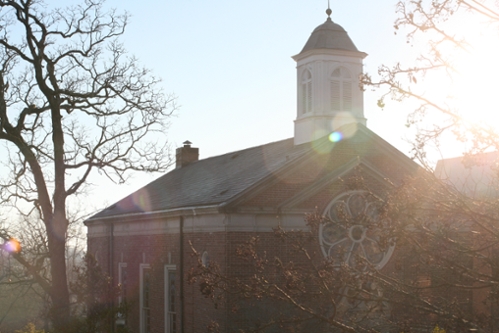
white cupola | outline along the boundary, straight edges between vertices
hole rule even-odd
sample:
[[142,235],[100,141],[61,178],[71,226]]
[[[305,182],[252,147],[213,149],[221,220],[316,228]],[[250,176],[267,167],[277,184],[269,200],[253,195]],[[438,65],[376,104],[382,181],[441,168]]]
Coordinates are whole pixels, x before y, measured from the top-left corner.
[[345,30],[339,25],[333,22],[330,17],[331,11],[328,7],[327,13],[328,17],[325,23],[317,27],[313,32],[301,52],[293,57],[297,64],[297,117],[295,121],[295,128],[294,141],[295,145],[309,142],[329,134],[345,124],[355,122],[366,125],[363,109],[363,92],[360,86],[360,77],[362,73],[363,65],[362,61],[368,54],[358,51]]

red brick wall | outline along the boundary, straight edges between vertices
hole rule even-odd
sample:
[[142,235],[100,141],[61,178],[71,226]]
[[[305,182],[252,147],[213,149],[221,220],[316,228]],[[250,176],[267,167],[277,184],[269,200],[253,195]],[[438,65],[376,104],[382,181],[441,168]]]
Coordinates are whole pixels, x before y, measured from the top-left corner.
[[[185,294],[185,333],[206,332],[206,327],[213,321],[218,322],[221,326],[221,331],[224,331],[226,319],[226,310],[224,306],[220,306],[216,309],[211,300],[205,297],[200,291],[199,283],[189,284],[186,282],[184,286]],[[210,262],[216,262],[220,267],[222,272],[226,275],[226,252],[227,250],[226,233],[222,232],[212,233],[186,233],[184,246],[185,254],[185,273],[187,274],[190,268],[198,265],[198,258],[191,255],[192,251],[187,241],[191,241],[193,246],[200,255],[205,251],[208,253]]]
[[[199,253],[207,251],[211,261],[218,263],[223,272],[231,276],[248,276],[254,270],[235,256],[236,247],[257,233],[239,232],[219,232],[213,233],[186,233],[184,237],[184,328],[185,333],[204,332],[212,320],[217,321],[221,326],[221,331],[229,331],[238,327],[246,326],[251,317],[235,314],[223,306],[215,309],[211,301],[200,293],[198,284],[188,284],[186,278],[190,268],[197,265],[197,258],[191,255],[190,241]],[[113,243],[113,254],[112,275],[116,284],[118,280],[118,265],[120,261],[127,263],[128,280],[127,299],[131,306],[128,323],[135,333],[140,333],[139,298],[139,268],[141,263],[147,263],[151,265],[152,278],[151,313],[153,333],[164,333],[164,264],[170,264],[168,253],[171,253],[171,264],[177,265],[178,281],[180,277],[180,246],[179,233],[157,235],[115,236]],[[375,152],[366,144],[339,144],[331,153],[322,155],[318,154],[300,168],[280,178],[276,178],[276,182],[245,202],[243,206],[252,208],[259,207],[275,208],[324,176],[357,156],[363,157],[384,173],[398,180],[404,175],[391,158]],[[317,205],[321,211],[338,193],[348,189],[348,176],[342,181],[338,181],[325,187],[317,193],[299,203],[295,208],[299,208],[304,212],[312,212]],[[89,253],[95,254],[102,268],[108,272],[109,266],[109,237],[95,237],[88,240]],[[267,251],[270,257],[278,256],[284,260],[290,259],[290,250],[275,240],[272,232],[259,233],[261,249]],[[383,190],[378,181],[367,174],[362,174],[366,184],[375,192]]]
[[[151,279],[151,286],[154,291],[151,295],[151,317],[153,321],[153,327],[163,327],[164,315],[163,294],[164,296],[164,264],[168,264],[168,252],[171,252],[172,264],[178,264],[178,236],[172,235],[155,235],[151,236],[114,236],[114,258],[111,273],[108,266],[109,258],[107,253],[109,246],[110,237],[91,238],[88,245],[90,253],[94,253],[97,248],[97,258],[103,270],[113,277],[113,284],[117,286],[118,280],[118,263],[123,262],[127,264],[127,302],[130,306],[130,310],[127,316],[127,321],[128,325],[138,332],[140,320],[139,313],[140,300],[139,296],[140,290],[140,264],[145,263],[150,264],[152,276]],[[158,329],[152,332],[164,332]],[[143,261],[143,254],[145,254],[145,261]],[[118,300],[114,300],[116,305]]]
[[[180,276],[179,234],[136,236],[114,236],[114,255],[113,274],[114,284],[118,284],[118,265],[123,254],[123,262],[127,264],[127,301],[130,306],[130,310],[127,316],[127,325],[135,332],[140,332],[140,317],[139,313],[140,303],[140,264],[145,263],[149,264],[151,268],[151,287],[153,291],[151,295],[151,324],[153,333],[164,333],[165,310],[164,303],[164,265],[169,264],[168,259],[171,252],[171,264],[176,264],[177,282]],[[207,325],[213,320],[224,323],[225,313],[223,308],[215,309],[211,301],[203,296],[199,291],[198,285],[189,285],[186,280],[189,269],[197,264],[197,258],[191,255],[192,251],[188,242],[192,241],[194,247],[200,252],[207,251],[211,260],[219,262],[225,270],[225,233],[189,233],[184,235],[184,259],[185,263],[184,272],[184,303],[185,333],[205,331]],[[109,245],[109,237],[88,238],[88,250],[90,254],[97,254],[97,259],[102,269],[110,275],[108,269],[109,257],[108,253]],[[178,304],[180,305],[180,295],[177,295]],[[180,310],[177,319],[180,323]],[[145,262],[142,260],[145,253]],[[176,288],[179,290],[179,281]],[[117,304],[117,299],[113,301]]]

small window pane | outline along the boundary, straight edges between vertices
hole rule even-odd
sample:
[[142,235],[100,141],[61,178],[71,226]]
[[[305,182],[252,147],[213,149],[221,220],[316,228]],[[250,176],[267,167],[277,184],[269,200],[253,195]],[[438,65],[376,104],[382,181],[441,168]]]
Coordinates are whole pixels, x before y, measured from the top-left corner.
[[141,333],[151,333],[151,309],[150,305],[151,291],[151,271],[149,267],[144,267],[142,270],[142,284],[141,289],[142,293],[141,298],[142,296],[142,326]]
[[167,333],[178,333],[177,326],[177,316],[176,310],[177,306],[176,297],[177,293],[176,292],[176,272],[173,270],[168,270],[167,279],[168,286],[167,284],[168,291],[167,304],[168,328]]

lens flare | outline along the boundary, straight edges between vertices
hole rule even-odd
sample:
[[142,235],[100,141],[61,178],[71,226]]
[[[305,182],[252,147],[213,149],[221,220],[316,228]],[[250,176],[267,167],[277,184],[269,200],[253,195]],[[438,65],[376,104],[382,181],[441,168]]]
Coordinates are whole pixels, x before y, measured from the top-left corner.
[[149,211],[151,207],[150,208],[150,203],[149,196],[147,191],[141,191],[136,195],[138,196],[134,196],[134,201],[136,205],[140,207],[143,211]]
[[353,115],[348,112],[339,112],[332,121],[332,129],[341,129],[342,133],[342,138],[350,138],[354,136],[358,130],[357,121]]
[[19,241],[13,238],[12,238],[3,244],[4,251],[5,250],[10,253],[19,253],[21,250],[21,246]]
[[337,142],[341,141],[343,138],[343,134],[341,132],[335,131],[329,135],[329,140],[334,143]]
[[335,145],[333,144],[325,144],[324,140],[317,140],[312,142],[311,141],[311,146],[317,154],[321,155],[325,155],[330,154]]

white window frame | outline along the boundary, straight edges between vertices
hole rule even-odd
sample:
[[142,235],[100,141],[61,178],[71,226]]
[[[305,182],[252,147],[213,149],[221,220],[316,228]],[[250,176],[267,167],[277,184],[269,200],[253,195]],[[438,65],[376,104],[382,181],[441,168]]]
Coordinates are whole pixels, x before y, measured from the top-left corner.
[[[170,293],[169,292],[169,272],[176,272],[176,265],[169,264],[164,266],[164,311],[165,333],[174,333],[170,332],[169,300]],[[177,298],[176,301],[176,309],[175,313],[178,317],[179,313],[179,303]],[[175,273],[176,283],[176,288],[178,288],[178,277]],[[177,332],[179,332],[179,322],[177,316]]]
[[147,333],[145,329],[145,319],[143,314],[144,306],[143,302],[144,294],[143,286],[144,280],[144,270],[147,269],[151,269],[150,264],[140,264],[140,333]]
[[301,114],[305,115],[311,113],[313,108],[313,78],[312,71],[307,67],[301,74],[300,86],[301,102]]

